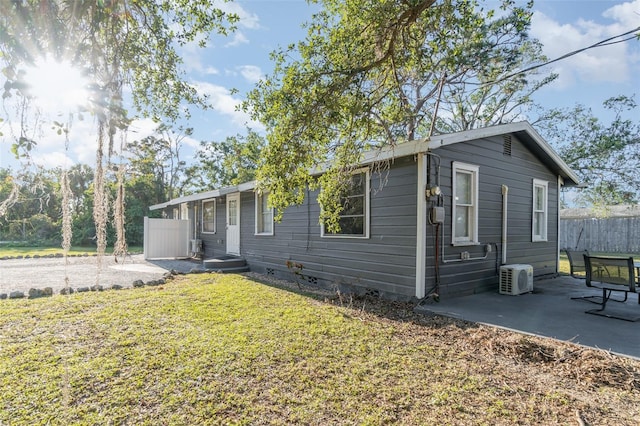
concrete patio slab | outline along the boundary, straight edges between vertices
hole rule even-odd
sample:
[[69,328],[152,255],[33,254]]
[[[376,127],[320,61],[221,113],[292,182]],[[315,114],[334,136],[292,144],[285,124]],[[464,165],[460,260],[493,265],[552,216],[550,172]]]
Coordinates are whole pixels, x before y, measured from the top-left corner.
[[[622,355],[640,359],[640,322],[633,322],[584,313],[599,306],[583,300],[571,300],[575,297],[601,294],[601,290],[586,288],[585,281],[566,276],[561,276],[557,278],[534,281],[534,292],[516,296],[504,295],[497,292],[489,292],[448,299],[437,302],[429,301],[418,306],[415,311],[426,314],[431,313],[504,328],[521,332],[575,343],[586,346],[605,350]],[[637,316],[640,312],[639,295],[631,294],[626,303],[609,302],[605,311],[627,316]]]

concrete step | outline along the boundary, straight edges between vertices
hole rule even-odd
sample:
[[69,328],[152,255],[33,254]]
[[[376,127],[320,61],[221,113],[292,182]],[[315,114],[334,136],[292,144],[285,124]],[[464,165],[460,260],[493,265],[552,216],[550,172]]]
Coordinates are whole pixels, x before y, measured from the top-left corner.
[[222,256],[217,258],[207,259],[203,260],[202,264],[205,269],[208,270],[218,271],[231,273],[246,272],[250,270],[247,264],[245,259],[241,257],[231,256]]

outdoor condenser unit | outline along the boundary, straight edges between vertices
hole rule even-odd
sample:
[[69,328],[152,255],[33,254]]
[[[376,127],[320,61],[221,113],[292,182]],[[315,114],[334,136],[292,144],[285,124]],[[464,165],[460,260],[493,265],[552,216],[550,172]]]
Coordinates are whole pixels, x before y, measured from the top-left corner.
[[197,254],[201,252],[202,250],[202,240],[200,239],[193,239],[191,240],[190,241],[191,245],[191,249],[190,251],[195,254]]
[[533,267],[530,265],[522,264],[502,265],[500,271],[499,294],[517,295],[533,291]]

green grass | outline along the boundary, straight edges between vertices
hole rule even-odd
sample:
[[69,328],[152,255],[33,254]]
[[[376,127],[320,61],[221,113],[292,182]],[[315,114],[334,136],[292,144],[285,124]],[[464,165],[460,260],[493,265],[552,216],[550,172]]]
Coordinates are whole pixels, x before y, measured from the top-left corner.
[[[640,384],[633,379],[622,385],[600,381],[594,372],[572,362],[578,359],[599,360],[599,354],[567,344],[549,345],[548,341],[436,317],[428,318],[413,314],[409,306],[370,299],[329,303],[233,275],[200,274],[182,278],[160,287],[58,296],[46,299],[0,301],[0,424],[21,425],[125,424],[146,425],[245,425],[268,424],[280,425],[487,424],[575,424],[576,410],[592,424],[637,424],[640,420]],[[639,374],[638,363],[605,355],[608,365]],[[535,361],[540,353],[548,354],[559,349],[561,363]]]
[[[32,256],[36,255],[43,256],[55,254],[63,254],[64,250],[60,247],[50,247],[18,246],[0,245],[0,257]],[[91,254],[96,252],[96,246],[91,247],[72,247],[68,254],[71,255],[81,255],[87,253]],[[131,253],[143,252],[141,247],[129,247],[128,251]],[[105,252],[112,253],[113,249],[108,247]]]

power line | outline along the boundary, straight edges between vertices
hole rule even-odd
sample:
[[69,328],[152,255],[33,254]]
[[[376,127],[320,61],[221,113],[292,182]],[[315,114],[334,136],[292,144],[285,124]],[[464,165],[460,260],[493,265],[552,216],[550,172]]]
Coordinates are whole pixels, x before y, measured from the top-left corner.
[[640,30],[640,26],[634,29],[612,37],[605,39],[586,47],[575,50],[556,58],[540,64],[534,65],[519,71],[507,75],[501,78],[487,84],[496,84],[516,76],[548,65],[570,57],[588,50],[598,47],[602,47],[624,42],[640,37],[636,35],[622,40],[615,40],[628,35]]

